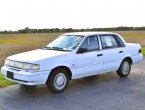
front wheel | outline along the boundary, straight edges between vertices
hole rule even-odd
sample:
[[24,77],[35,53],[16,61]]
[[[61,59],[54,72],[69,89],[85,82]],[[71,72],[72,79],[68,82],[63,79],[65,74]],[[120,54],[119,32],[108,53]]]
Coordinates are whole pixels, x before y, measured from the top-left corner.
[[118,70],[117,69],[117,74],[121,77],[127,77],[129,75],[131,68],[131,64],[130,60],[126,59],[124,60],[123,60]]
[[47,83],[46,83],[48,88],[49,88],[51,92],[55,93],[59,93],[64,91],[67,87],[69,82],[69,78],[68,74],[66,70],[62,68],[58,68],[58,69],[53,70],[51,73],[49,78],[48,79]]

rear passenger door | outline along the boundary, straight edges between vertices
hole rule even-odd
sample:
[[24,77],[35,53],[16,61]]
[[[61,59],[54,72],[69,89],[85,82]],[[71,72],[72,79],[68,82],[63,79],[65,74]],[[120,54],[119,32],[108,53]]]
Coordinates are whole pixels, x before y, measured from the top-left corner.
[[98,36],[100,37],[102,45],[103,55],[103,60],[104,64],[103,68],[104,67],[103,71],[105,72],[117,70],[118,68],[119,67],[124,55],[124,48],[125,46],[121,40],[117,35],[102,35]]

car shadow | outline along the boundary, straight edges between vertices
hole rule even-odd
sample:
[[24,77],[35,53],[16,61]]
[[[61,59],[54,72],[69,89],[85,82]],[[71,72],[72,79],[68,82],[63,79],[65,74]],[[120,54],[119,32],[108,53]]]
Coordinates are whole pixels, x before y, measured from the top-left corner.
[[[56,94],[54,95],[58,95],[61,94],[61,95],[65,94],[69,94],[77,92],[86,91],[88,89],[92,89],[98,87],[99,87],[103,84],[116,80],[121,79],[113,72],[108,74],[107,73],[105,74],[96,75],[87,77],[74,80],[71,80],[68,87],[64,92]],[[31,97],[46,96],[46,95],[48,96],[54,94],[50,92],[46,85],[33,86],[29,86],[21,85],[19,83],[19,90],[18,88],[19,94],[22,94],[24,96]]]

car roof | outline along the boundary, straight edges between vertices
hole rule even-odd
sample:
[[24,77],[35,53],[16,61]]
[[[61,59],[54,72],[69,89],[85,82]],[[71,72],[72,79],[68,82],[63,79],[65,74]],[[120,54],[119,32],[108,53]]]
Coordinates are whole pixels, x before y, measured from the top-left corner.
[[77,35],[88,36],[95,35],[108,34],[115,34],[117,33],[109,32],[74,32],[70,33],[62,34],[64,35]]

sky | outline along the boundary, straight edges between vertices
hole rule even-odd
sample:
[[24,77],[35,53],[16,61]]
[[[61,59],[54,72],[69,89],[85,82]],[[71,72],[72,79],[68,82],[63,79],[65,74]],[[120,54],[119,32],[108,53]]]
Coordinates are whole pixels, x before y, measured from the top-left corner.
[[141,26],[145,26],[145,0],[0,0],[0,30],[15,30],[22,29],[26,27],[33,28],[73,28],[77,29],[84,28],[99,28],[108,27],[129,26],[135,26],[133,27]]

